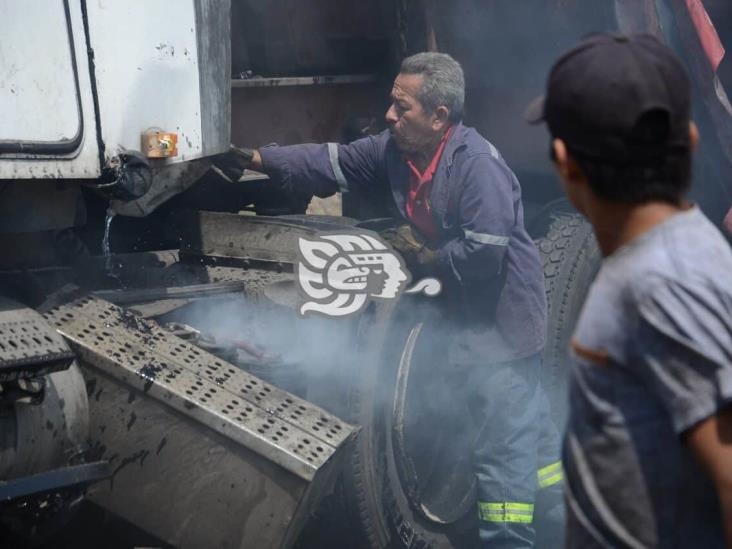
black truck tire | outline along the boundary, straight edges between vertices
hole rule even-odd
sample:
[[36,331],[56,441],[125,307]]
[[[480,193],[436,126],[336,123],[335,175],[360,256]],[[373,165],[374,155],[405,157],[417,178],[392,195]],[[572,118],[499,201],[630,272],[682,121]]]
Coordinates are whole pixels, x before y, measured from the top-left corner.
[[386,313],[387,307],[382,307],[382,319],[386,324],[379,326],[375,320],[368,323],[373,331],[370,345],[375,351],[363,364],[378,364],[378,367],[360,368],[358,372],[359,379],[353,386],[349,400],[350,421],[361,426],[350,462],[343,477],[344,492],[349,515],[364,542],[363,547],[370,549],[400,548],[417,549],[451,549],[455,547],[470,548],[477,545],[477,517],[472,513],[460,520],[448,525],[437,524],[427,520],[413,509],[399,476],[391,440],[392,428],[390,418],[397,372],[395,367],[410,335],[421,324],[405,320],[394,308]]
[[537,241],[543,263],[548,309],[547,338],[543,357],[542,382],[549,399],[554,421],[561,429],[566,419],[567,405],[567,374],[570,340],[591,283],[600,267],[601,255],[591,225],[578,214],[566,214],[557,215],[550,224],[545,236]]
[[[397,308],[380,307],[366,323],[362,335],[371,350],[361,368],[357,368],[348,405],[349,420],[362,427],[349,465],[343,477],[343,486],[348,514],[355,522],[354,526],[369,549],[401,548],[416,549],[468,548],[477,546],[477,513],[470,511],[464,517],[449,524],[440,524],[425,519],[424,514],[417,512],[408,494],[410,488],[401,482],[392,441],[391,411],[396,391],[398,358],[419,323],[400,320]],[[600,264],[600,254],[590,225],[577,214],[562,213],[553,218],[544,237],[537,240],[543,262],[548,303],[548,332],[544,358],[543,379],[557,424],[562,426],[566,412],[566,384],[568,344],[584,299]]]

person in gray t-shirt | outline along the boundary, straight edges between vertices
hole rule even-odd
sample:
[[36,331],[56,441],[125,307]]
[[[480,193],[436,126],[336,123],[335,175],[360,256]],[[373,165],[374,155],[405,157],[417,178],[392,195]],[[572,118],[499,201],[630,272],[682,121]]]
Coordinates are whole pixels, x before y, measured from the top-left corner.
[[565,55],[551,68],[546,99],[531,106],[529,118],[546,121],[553,139],[553,158],[569,200],[592,222],[604,261],[585,303],[572,342],[573,365],[570,382],[570,412],[564,446],[565,487],[568,510],[567,546],[574,548],[611,547],[676,547],[713,548],[732,547],[732,252],[726,240],[698,208],[683,201],[690,182],[691,152],[699,137],[690,118],[690,84],[683,67],[670,50],[651,36],[593,35]]

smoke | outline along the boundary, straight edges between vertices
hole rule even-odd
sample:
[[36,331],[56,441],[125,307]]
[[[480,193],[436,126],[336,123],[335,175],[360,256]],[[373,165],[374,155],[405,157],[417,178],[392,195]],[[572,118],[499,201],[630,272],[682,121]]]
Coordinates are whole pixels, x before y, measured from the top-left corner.
[[305,397],[308,381],[325,377],[332,378],[331,384],[336,385],[339,373],[344,370],[340,365],[349,363],[353,358],[353,343],[350,323],[338,320],[319,317],[299,318],[293,308],[275,303],[262,296],[257,298],[249,297],[235,297],[204,299],[157,319],[160,324],[181,323],[195,328],[200,334],[195,343],[248,371],[285,389]]
[[543,93],[549,69],[562,52],[574,45],[580,37],[592,32],[617,30],[613,0],[588,1],[576,0],[496,0],[489,2],[474,0],[457,0],[453,2],[437,2],[437,40],[439,49],[454,56],[463,66],[466,77],[466,123],[474,127],[498,148],[530,194],[546,192],[549,188],[559,195],[559,185],[547,185],[555,180],[548,157],[548,136],[545,130],[527,125],[523,115],[528,104],[538,95]]
[[[497,146],[521,182],[526,201],[543,204],[562,195],[548,158],[549,136],[545,128],[530,127],[524,122],[523,113],[529,102],[544,91],[549,69],[562,53],[577,43],[581,37],[594,32],[650,32],[666,42],[684,61],[694,81],[694,117],[703,135],[695,160],[695,173],[691,196],[716,223],[720,223],[729,208],[732,192],[728,177],[732,142],[732,118],[717,97],[713,73],[683,1],[673,0],[642,1],[638,0],[495,0],[488,2],[477,0],[456,0],[452,2],[435,2],[437,47],[460,61],[465,71],[467,88],[465,121]],[[731,8],[725,0],[705,0],[704,5],[724,45],[729,50]],[[726,87],[732,84],[732,64],[727,54],[723,59],[716,74],[719,83]],[[412,51],[425,48],[424,41],[412,39]]]

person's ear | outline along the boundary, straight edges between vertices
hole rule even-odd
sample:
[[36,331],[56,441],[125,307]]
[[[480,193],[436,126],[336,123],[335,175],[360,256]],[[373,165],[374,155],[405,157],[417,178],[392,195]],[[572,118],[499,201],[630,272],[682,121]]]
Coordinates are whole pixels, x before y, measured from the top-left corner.
[[568,157],[568,153],[565,142],[560,139],[554,139],[552,143],[553,153],[553,159],[557,170],[560,176],[563,180],[567,179],[569,174]]
[[438,131],[442,130],[448,125],[449,119],[449,109],[444,106],[439,106],[434,112],[432,122],[432,126],[433,130]]
[[561,184],[571,204],[575,206],[581,213],[585,213],[586,209],[587,201],[592,195],[592,193],[588,193],[589,189],[587,179],[576,161],[572,156],[563,140],[559,139],[554,139],[552,143],[553,158],[555,165],[560,177]]
[[576,161],[571,155],[564,141],[560,139],[554,139],[552,143],[554,160],[556,168],[561,178],[566,184],[577,183],[581,183],[586,181],[585,176]]
[[693,152],[697,148],[700,138],[699,131],[697,125],[692,121],[690,121],[689,126],[689,133],[691,149]]

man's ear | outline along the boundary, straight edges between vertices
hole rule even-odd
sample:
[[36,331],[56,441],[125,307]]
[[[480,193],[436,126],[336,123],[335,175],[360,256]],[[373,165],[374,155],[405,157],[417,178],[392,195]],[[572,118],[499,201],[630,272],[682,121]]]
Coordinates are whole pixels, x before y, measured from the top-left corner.
[[560,139],[554,139],[552,143],[556,168],[565,184],[584,182],[586,178],[576,161],[570,154],[564,141]]
[[697,125],[692,121],[690,121],[689,126],[689,133],[691,148],[692,151],[696,150],[700,139],[699,131]]
[[568,157],[568,153],[565,142],[560,139],[554,139],[552,143],[553,153],[553,158],[556,168],[563,180],[566,180],[569,174]]
[[560,139],[554,139],[552,143],[554,163],[560,177],[561,184],[571,204],[575,206],[581,213],[585,213],[587,208],[587,201],[592,195],[589,188],[587,179],[580,167],[569,151],[564,141]]
[[435,131],[441,130],[448,126],[449,118],[449,109],[444,106],[439,106],[434,112],[432,123],[432,126]]

